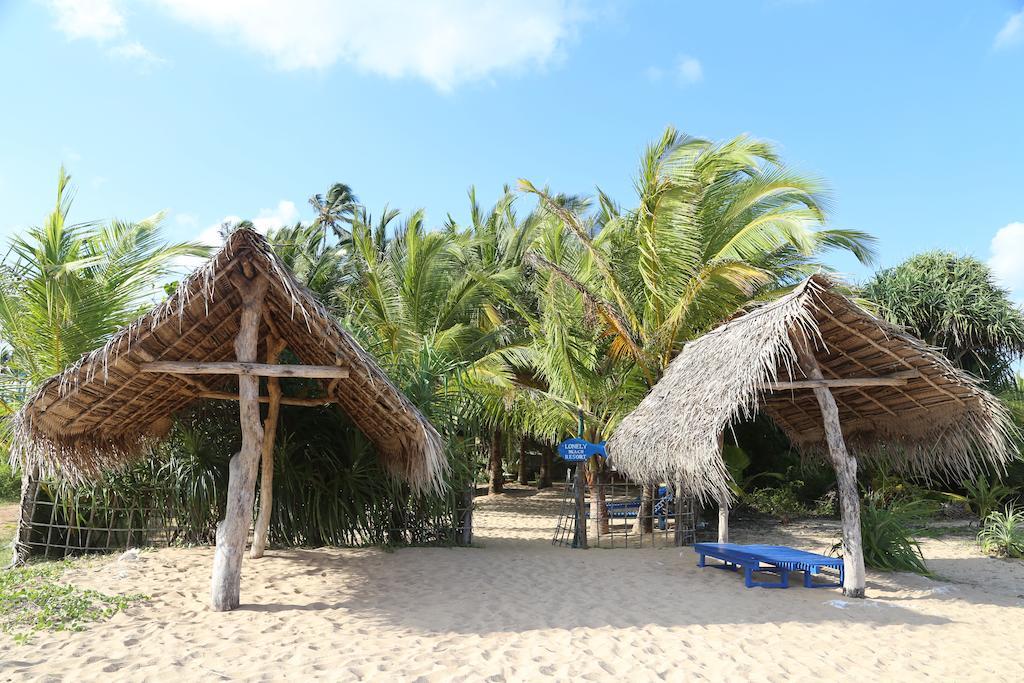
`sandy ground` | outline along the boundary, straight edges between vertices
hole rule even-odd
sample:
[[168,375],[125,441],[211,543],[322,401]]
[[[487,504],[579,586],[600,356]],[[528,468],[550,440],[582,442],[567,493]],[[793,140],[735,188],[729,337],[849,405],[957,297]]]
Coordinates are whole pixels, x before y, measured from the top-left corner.
[[[966,536],[926,542],[925,552],[941,581],[909,575],[869,574],[869,600],[846,602],[838,591],[797,587],[786,590],[745,589],[736,573],[697,568],[690,548],[573,551],[549,545],[556,495],[480,498],[476,519],[478,548],[378,550],[333,549],[276,551],[243,566],[242,609],[221,615],[205,608],[212,554],[210,549],[171,549],[143,552],[137,561],[94,560],[69,573],[67,580],[110,592],[144,592],[152,599],[82,633],[43,633],[26,646],[0,640],[0,680],[396,680],[439,681],[462,680],[523,681],[541,678],[618,681],[724,679],[783,681],[860,677],[870,680],[1011,680],[1020,676],[1024,661],[1024,563],[982,558]],[[734,540],[780,541],[812,549],[827,546],[836,529],[826,523],[735,529]]]

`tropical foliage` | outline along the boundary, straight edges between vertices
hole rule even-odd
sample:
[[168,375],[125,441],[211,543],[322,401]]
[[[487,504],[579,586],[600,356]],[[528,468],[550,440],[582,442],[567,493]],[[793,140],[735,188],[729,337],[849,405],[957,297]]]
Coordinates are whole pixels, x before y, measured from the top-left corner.
[[935,511],[935,505],[926,499],[904,496],[888,499],[883,491],[872,491],[863,496],[861,507],[861,528],[864,559],[867,566],[886,571],[908,571],[926,575],[930,574],[924,562],[917,536],[924,533],[927,520]]
[[978,536],[978,541],[983,551],[1001,557],[1024,558],[1024,510],[1018,509],[1011,504],[1003,511],[996,510],[989,513],[984,520],[984,525]]
[[139,222],[71,223],[69,217],[74,195],[69,176],[62,168],[59,172],[55,206],[42,224],[12,239],[8,253],[0,266],[0,335],[8,351],[0,375],[0,415],[13,412],[30,389],[103,343],[111,334],[135,318],[163,292],[159,286],[181,257],[206,255],[207,249],[193,244],[168,244],[161,238],[162,213]]
[[[303,545],[428,542],[438,527],[455,527],[462,491],[487,469],[498,489],[510,453],[544,452],[581,425],[587,439],[602,440],[637,405],[684,344],[758,301],[777,297],[810,273],[826,269],[821,258],[832,249],[848,252],[865,264],[874,262],[874,239],[861,231],[828,227],[830,199],[823,182],[787,167],[772,144],[746,136],[718,142],[689,137],[669,127],[641,156],[631,208],[623,208],[598,188],[592,197],[562,194],[524,180],[485,209],[470,190],[468,218],[431,227],[422,211],[369,213],[349,186],[339,182],[309,200],[316,218],[269,232],[268,240],[287,266],[341,321],[442,433],[449,445],[452,494],[421,499],[383,473],[369,445],[343,415],[329,409],[283,409],[275,459],[272,542]],[[71,190],[62,170],[55,207],[43,224],[15,239],[0,271],[0,336],[6,344],[0,396],[8,413],[40,380],[61,370],[150,305],[179,257],[202,253],[193,245],[166,245],[160,236],[160,216],[136,223],[70,223]],[[882,273],[864,289],[891,319],[952,350],[957,361],[1011,392],[1007,368],[1024,347],[1020,315],[977,262],[932,253]],[[94,518],[99,508],[139,509],[141,491],[150,491],[177,522],[177,541],[209,543],[225,502],[227,457],[238,448],[237,418],[229,405],[209,405],[181,414],[169,440],[148,463],[87,488],[44,487],[69,518]],[[740,429],[741,438],[727,447],[730,467],[752,507],[805,515],[831,484],[831,478],[808,474],[796,480],[792,454],[778,433],[765,448],[743,440],[765,435]],[[865,524],[872,525],[868,563],[914,568],[915,547],[908,533],[914,506],[880,499],[865,505]],[[605,476],[596,458],[587,476]],[[303,389],[284,381],[285,394]]]
[[893,268],[882,270],[863,288],[865,296],[877,303],[882,315],[892,322],[907,327],[912,333],[939,348],[957,365],[988,382],[996,390],[1013,387],[1015,379],[1012,366],[1024,353],[1024,314],[1010,299],[1007,291],[997,286],[990,268],[976,258],[939,251],[921,253]]

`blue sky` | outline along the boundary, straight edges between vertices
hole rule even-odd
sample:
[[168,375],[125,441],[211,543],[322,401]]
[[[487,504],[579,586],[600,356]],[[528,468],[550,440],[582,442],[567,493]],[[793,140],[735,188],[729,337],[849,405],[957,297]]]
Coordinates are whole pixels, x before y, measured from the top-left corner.
[[[466,189],[473,183],[486,203],[521,176],[564,192],[590,192],[597,184],[626,206],[633,202],[632,179],[641,149],[670,123],[697,136],[720,138],[746,132],[778,142],[788,163],[827,179],[836,198],[832,225],[866,230],[879,237],[882,265],[891,265],[920,250],[945,248],[991,260],[1005,283],[1024,299],[1024,6],[1018,1],[856,3],[822,0],[753,0],[733,3],[533,1],[405,3],[389,0],[364,5],[312,0],[277,3],[270,0],[57,0],[50,2],[0,1],[0,59],[4,99],[0,112],[0,236],[39,222],[51,206],[58,166],[65,162],[79,187],[76,218],[140,218],[166,208],[168,233],[189,240],[230,216],[259,219],[261,225],[311,216],[305,200],[335,181],[348,182],[375,214],[387,203],[405,210],[424,206],[432,223],[467,216]],[[867,273],[848,258],[836,257],[832,264],[859,279]]]

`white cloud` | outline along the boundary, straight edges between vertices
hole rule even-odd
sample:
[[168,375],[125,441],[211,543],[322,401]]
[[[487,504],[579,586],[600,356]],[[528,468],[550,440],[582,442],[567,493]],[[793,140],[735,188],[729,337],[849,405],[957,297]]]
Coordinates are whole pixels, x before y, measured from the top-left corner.
[[56,22],[56,27],[71,39],[89,38],[99,41],[106,41],[122,35],[125,30],[125,19],[119,8],[120,0],[49,0],[48,4]]
[[1017,299],[1024,300],[1024,223],[1014,222],[1003,227],[996,233],[991,242],[990,248],[991,256],[988,262],[1000,284],[1011,290]]
[[688,56],[682,56],[678,62],[676,72],[679,79],[683,84],[692,84],[697,83],[703,80],[703,70],[701,62],[695,58]]
[[[251,221],[256,231],[265,235],[271,230],[294,224],[301,218],[295,202],[287,200],[280,200],[275,208],[262,208]],[[217,249],[223,245],[222,231],[225,225],[232,228],[244,219],[236,215],[227,215],[217,222],[205,228],[189,241]],[[205,259],[197,257],[181,257],[174,263],[174,269],[184,272],[191,271],[203,263]],[[193,213],[175,213],[175,221],[178,225],[188,228],[195,228],[199,223],[198,219]]]
[[112,41],[125,35],[126,31],[125,15],[121,10],[123,0],[48,0],[48,5],[56,23],[56,28],[71,39],[89,38],[103,45],[108,45],[106,52],[110,57],[133,64],[143,73],[147,73],[155,67],[167,63],[168,61],[156,55],[138,41],[122,41],[110,46]]
[[[484,79],[496,73],[545,66],[558,58],[583,16],[576,0],[379,0],[368,2],[341,0],[149,0],[173,18],[262,55],[282,70],[325,69],[341,62],[363,71],[391,78],[417,77],[446,92],[462,83]],[[123,0],[49,0],[59,29],[72,38],[89,37],[104,43],[126,33]],[[138,43],[126,43],[121,52]],[[135,48],[136,56],[145,56]]]
[[994,47],[997,49],[1008,47],[1020,43],[1024,38],[1024,8],[1022,10],[1010,16],[1007,21],[997,35],[994,41]]
[[667,70],[657,66],[651,66],[646,69],[645,74],[648,80],[654,83],[660,82],[667,76],[673,77],[679,85],[690,85],[703,81],[703,68],[701,62],[696,58],[686,55],[678,57],[673,68]]
[[174,219],[177,225],[187,228],[193,228],[198,226],[198,218],[195,214],[183,212],[176,212],[174,215]]
[[134,63],[143,72],[148,72],[153,68],[167,63],[167,60],[154,54],[147,48],[139,42],[135,41],[116,45],[108,50],[108,54],[118,59]]

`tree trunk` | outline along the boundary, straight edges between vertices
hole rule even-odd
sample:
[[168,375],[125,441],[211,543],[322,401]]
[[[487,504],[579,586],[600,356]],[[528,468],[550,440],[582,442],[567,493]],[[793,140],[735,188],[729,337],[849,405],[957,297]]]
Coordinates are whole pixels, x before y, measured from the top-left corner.
[[[728,498],[720,498],[718,502],[719,507],[718,516],[718,543],[729,543],[729,508],[730,502]],[[718,456],[723,458],[724,446],[724,430],[718,434]]]
[[644,485],[642,487],[640,504],[637,517],[633,526],[632,532],[637,534],[648,533],[653,533],[653,513],[654,485]]
[[729,502],[726,500],[719,500],[718,519],[718,543],[729,543]]
[[529,484],[527,466],[527,440],[523,437],[520,441],[520,446],[518,466],[518,483],[525,486]]
[[12,553],[11,566],[23,565],[29,558],[32,526],[39,486],[38,474],[35,468],[25,465],[23,470],[20,497],[18,528],[12,543]]
[[552,487],[551,472],[551,468],[553,460],[553,448],[547,444],[543,444],[540,453],[540,466],[538,474],[537,489],[539,490]]
[[[262,449],[263,429],[260,420],[259,395],[259,377],[250,375],[239,375],[239,405],[242,440],[241,450],[232,457],[229,466],[229,479],[225,517],[218,526],[216,534],[216,547],[211,580],[211,607],[216,611],[230,611],[239,606],[241,565],[249,528],[252,521],[256,477]],[[250,281],[236,275],[232,279],[242,299],[239,329],[234,343],[237,362],[256,362],[261,307],[268,283],[261,275]]]
[[[864,598],[866,581],[861,533],[859,495],[857,484],[857,461],[847,450],[841,428],[838,407],[833,395],[827,386],[813,389],[822,414],[830,460],[836,472],[843,530],[844,560],[844,575],[843,592],[847,597]],[[793,340],[801,368],[810,379],[824,379],[811,348],[810,343],[802,333],[796,332]]]
[[574,508],[575,516],[573,548],[588,549],[586,516],[585,511],[585,493],[586,477],[584,473],[585,463],[580,462],[576,464],[573,476]]
[[495,430],[490,444],[489,477],[488,494],[499,494],[503,492],[503,460],[504,448],[503,435],[500,430]]
[[592,458],[591,462],[586,471],[588,485],[590,489],[590,534],[599,539],[601,535],[609,535],[609,521],[606,503],[606,493],[604,484],[603,467]]
[[[250,557],[256,559],[263,556],[267,544],[273,503],[274,452],[281,396],[280,380],[276,377],[269,377],[267,381],[269,403],[267,416],[264,422],[264,435],[261,456],[260,492],[259,509],[254,531],[253,543],[250,552]],[[283,340],[274,338],[267,341],[267,364],[276,363],[285,346]]]

